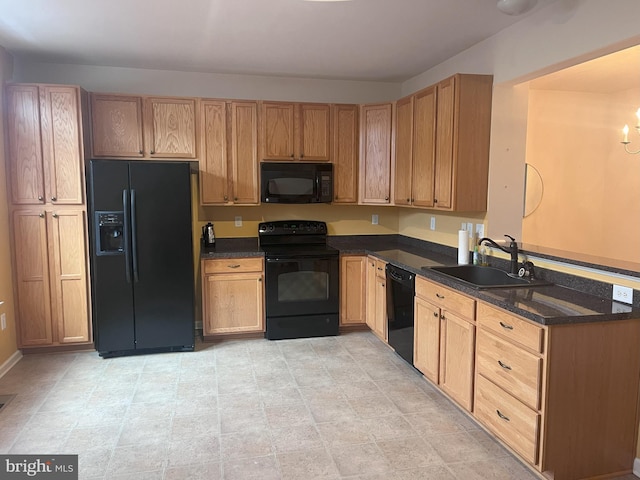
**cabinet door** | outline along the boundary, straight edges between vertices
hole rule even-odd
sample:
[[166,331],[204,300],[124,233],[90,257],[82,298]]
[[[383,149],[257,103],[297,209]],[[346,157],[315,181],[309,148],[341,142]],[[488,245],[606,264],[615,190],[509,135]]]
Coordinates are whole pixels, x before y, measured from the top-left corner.
[[452,185],[454,146],[454,123],[455,101],[455,77],[451,77],[437,85],[437,119],[436,142],[435,181],[434,203],[437,208],[452,209]]
[[474,360],[475,326],[469,322],[443,309],[442,314],[441,334],[440,381],[441,388],[459,403],[464,408],[471,411],[473,400],[473,380]]
[[300,120],[299,155],[302,160],[315,161],[328,161],[330,158],[330,107],[326,104],[299,104]]
[[261,117],[262,129],[262,159],[273,160],[292,160],[295,158],[294,131],[294,113],[295,105],[288,103],[264,102],[262,105],[262,113]]
[[415,319],[414,342],[414,366],[430,380],[437,384],[439,380],[440,346],[440,309],[416,296],[415,301],[415,311],[414,315]]
[[340,299],[340,325],[346,325],[362,324],[366,323],[366,293],[367,257],[363,256],[342,256],[340,262],[340,286],[341,290]]
[[358,105],[333,105],[333,151],[332,160],[334,168],[334,203],[347,204],[357,204],[358,154]]
[[258,149],[257,132],[257,102],[231,102],[231,152],[232,186],[233,202],[237,204],[259,204],[259,162],[257,156]]
[[124,96],[92,94],[91,99],[92,129],[92,153],[94,157],[144,157],[142,119],[142,98],[134,96]]
[[196,106],[196,99],[172,98],[149,98],[145,100],[148,141],[147,148],[151,157],[162,158],[196,158],[196,122],[195,118]]
[[367,326],[374,332],[376,329],[376,264],[375,259],[371,257],[367,257],[366,274],[366,299],[365,318]]
[[13,221],[15,256],[15,278],[16,282],[19,338],[20,346],[49,345],[53,342],[48,260],[46,219],[44,210],[19,210],[14,212]]
[[412,156],[413,160],[412,185],[413,205],[421,207],[434,207],[434,179],[436,120],[436,87],[434,86],[423,90],[414,95],[413,130],[413,145]]
[[360,163],[359,192],[361,203],[382,204],[389,204],[391,196],[391,135],[392,105],[390,104],[366,105],[361,107]]
[[12,204],[40,204],[44,203],[45,194],[40,123],[40,104],[38,87],[26,85],[9,85],[6,89],[7,127],[7,148],[11,196]]
[[[412,176],[412,162],[413,112],[414,106],[413,101],[413,97],[406,97],[396,102],[395,160],[395,178],[394,201],[395,205],[412,205],[412,200],[411,182]],[[422,182],[427,181],[423,177]]]
[[200,195],[201,203],[205,205],[212,204],[221,204],[229,201],[228,187],[227,136],[226,103],[223,101],[203,100],[200,105],[201,146],[200,165]]
[[386,342],[388,340],[387,335],[387,322],[386,299],[386,278],[376,277],[375,313],[375,331],[381,339],[382,339]]
[[45,86],[40,89],[41,97],[41,124],[43,155],[46,192],[46,201],[55,204],[70,204],[80,205],[84,203],[83,189],[84,191],[82,125],[80,109],[79,91],[76,87],[53,86]]
[[204,335],[210,335],[226,333],[255,332],[260,332],[264,330],[263,297],[263,273],[239,273],[237,274],[223,274],[205,275],[203,289],[204,300],[203,323]]
[[54,314],[54,325],[57,325],[57,342],[62,343],[88,342],[90,338],[89,329],[88,288],[86,264],[87,252],[87,242],[85,213],[81,210],[62,210],[49,213],[47,217],[52,251],[51,264],[52,305]]

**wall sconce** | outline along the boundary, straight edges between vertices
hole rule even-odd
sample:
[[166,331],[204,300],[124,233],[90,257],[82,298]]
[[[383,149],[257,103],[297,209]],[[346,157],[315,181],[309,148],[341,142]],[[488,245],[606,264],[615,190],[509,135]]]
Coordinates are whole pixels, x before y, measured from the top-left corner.
[[[630,151],[628,148],[628,144],[632,143],[628,140],[629,127],[626,123],[623,129],[622,128],[623,134],[623,139],[621,142],[624,146],[626,152],[630,154],[636,154],[640,153],[640,149],[636,151]],[[638,119],[635,128],[638,134],[640,134],[640,107],[636,113]]]

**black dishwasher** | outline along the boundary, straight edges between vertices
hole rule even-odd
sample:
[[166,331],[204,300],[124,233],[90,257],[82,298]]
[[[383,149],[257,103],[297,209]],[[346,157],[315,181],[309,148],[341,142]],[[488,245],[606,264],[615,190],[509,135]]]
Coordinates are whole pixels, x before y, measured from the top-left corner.
[[415,274],[387,263],[386,270],[386,281],[388,329],[388,344],[405,360],[413,366],[414,309]]

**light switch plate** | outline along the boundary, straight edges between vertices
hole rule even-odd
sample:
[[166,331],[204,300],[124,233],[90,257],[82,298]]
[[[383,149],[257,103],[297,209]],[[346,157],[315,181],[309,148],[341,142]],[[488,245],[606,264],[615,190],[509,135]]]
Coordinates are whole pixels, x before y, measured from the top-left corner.
[[379,218],[378,214],[372,214],[372,216],[371,221],[373,225],[377,225],[379,222]]
[[430,230],[435,230],[436,228],[436,217],[432,216],[431,218],[430,216]]
[[476,224],[476,234],[478,239],[480,239],[484,237],[484,224]]
[[242,227],[243,223],[242,221],[242,217],[240,216],[235,216],[235,227]]
[[3,312],[0,316],[0,322],[1,330],[5,330],[7,327],[6,318],[6,314],[4,313]]
[[473,223],[469,222],[467,223],[466,224],[466,229],[468,233],[469,238],[472,239],[473,239],[474,234],[473,227]]

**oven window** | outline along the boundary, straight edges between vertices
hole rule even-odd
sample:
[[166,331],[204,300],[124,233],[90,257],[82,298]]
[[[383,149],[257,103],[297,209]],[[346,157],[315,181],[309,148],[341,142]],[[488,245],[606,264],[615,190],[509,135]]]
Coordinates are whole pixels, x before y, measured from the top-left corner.
[[286,302],[323,301],[329,299],[329,274],[325,272],[303,271],[296,271],[278,274],[278,302]]

